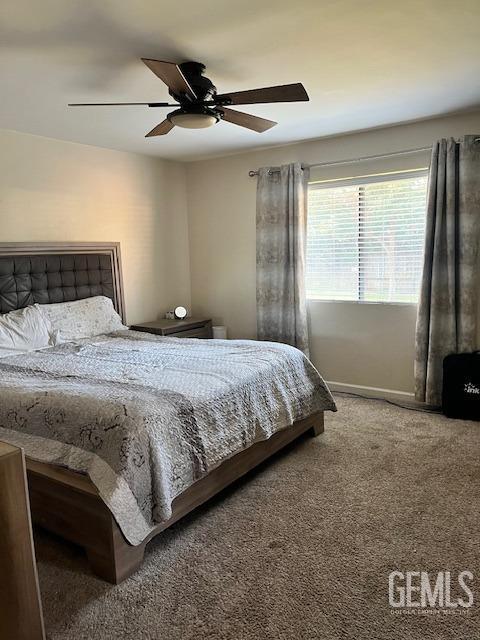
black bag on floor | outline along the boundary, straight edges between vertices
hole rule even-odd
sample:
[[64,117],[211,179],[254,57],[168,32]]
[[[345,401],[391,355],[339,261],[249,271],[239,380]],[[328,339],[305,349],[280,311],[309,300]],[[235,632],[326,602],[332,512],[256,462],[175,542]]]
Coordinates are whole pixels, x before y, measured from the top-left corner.
[[447,417],[474,420],[480,420],[480,350],[472,353],[454,354],[445,357],[443,363],[443,382],[442,405],[443,412]]

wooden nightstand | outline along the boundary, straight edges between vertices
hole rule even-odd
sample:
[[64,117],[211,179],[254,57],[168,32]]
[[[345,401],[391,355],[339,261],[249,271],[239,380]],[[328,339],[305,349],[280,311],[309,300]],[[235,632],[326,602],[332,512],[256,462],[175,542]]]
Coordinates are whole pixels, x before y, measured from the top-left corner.
[[172,337],[195,338],[201,338],[205,339],[212,338],[212,323],[211,319],[187,318],[183,320],[175,319],[165,319],[133,325],[129,328],[136,331],[141,331],[164,336]]

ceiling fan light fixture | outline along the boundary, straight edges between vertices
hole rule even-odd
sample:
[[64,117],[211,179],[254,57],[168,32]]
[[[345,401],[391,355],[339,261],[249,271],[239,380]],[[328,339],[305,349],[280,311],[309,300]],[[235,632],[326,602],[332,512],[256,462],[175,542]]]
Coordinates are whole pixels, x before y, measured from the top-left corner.
[[181,110],[177,110],[167,115],[169,121],[176,126],[189,129],[198,129],[211,127],[219,121],[220,117],[211,110],[207,110],[200,112],[186,112]]

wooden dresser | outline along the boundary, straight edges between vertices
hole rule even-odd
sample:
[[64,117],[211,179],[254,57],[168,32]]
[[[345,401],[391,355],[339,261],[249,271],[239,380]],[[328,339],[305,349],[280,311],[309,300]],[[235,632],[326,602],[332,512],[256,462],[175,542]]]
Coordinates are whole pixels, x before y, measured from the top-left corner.
[[45,640],[42,611],[33,543],[30,509],[23,450],[0,441],[0,639],[5,640]]
[[211,319],[192,318],[186,318],[182,320],[176,319],[165,319],[133,325],[129,328],[136,331],[141,331],[164,336],[186,338],[200,338],[207,339],[212,338],[212,323]]

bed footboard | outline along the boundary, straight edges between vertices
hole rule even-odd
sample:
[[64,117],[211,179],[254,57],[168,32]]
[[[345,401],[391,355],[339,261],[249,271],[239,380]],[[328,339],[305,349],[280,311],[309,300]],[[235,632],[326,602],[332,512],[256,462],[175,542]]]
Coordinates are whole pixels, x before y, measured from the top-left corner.
[[98,576],[111,583],[118,584],[134,572],[142,562],[145,545],[133,546],[128,544],[106,505],[100,497],[95,486],[87,477],[73,472],[34,461],[27,460],[27,469],[31,509],[33,522],[72,542],[84,547],[92,569]]
[[319,413],[314,425],[311,427],[309,432],[312,437],[315,437],[324,433],[324,413]]
[[87,476],[27,459],[27,468],[32,518],[35,523],[85,548],[91,568],[98,576],[111,583],[118,584],[135,572],[142,562],[147,542],[161,532],[304,433],[315,436],[324,432],[324,416],[321,412],[295,423],[290,427],[277,432],[268,440],[259,442],[229,459],[193,485],[178,497],[172,505],[173,514],[171,518],[154,529],[148,537],[138,546],[130,545],[125,539],[107,506],[100,497],[96,488]]

